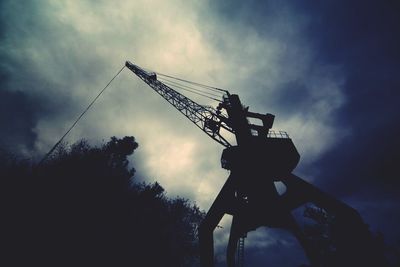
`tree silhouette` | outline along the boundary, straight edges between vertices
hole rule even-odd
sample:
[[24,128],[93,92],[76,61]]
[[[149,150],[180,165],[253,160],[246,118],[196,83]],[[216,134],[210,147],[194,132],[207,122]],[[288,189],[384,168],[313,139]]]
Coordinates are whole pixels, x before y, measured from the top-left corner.
[[70,146],[64,145],[60,146],[51,158],[40,166],[30,164],[2,154],[0,158],[1,193],[3,206],[2,213],[2,241],[4,266],[189,266],[195,264],[198,260],[197,228],[205,214],[186,199],[166,197],[163,187],[157,183],[150,184],[134,182],[135,169],[129,166],[128,156],[132,155],[138,146],[133,137],[116,138],[112,137],[110,141],[99,147],[92,147],[84,139]]

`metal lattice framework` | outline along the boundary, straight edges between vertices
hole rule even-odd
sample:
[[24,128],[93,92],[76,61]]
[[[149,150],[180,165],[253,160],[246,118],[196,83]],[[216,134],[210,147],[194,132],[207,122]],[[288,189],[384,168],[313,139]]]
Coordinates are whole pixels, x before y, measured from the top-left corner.
[[197,103],[176,91],[158,80],[156,73],[148,72],[128,61],[126,61],[126,67],[128,68],[160,95],[172,105],[199,128],[216,141],[226,147],[230,147],[231,145],[220,133],[220,127],[232,133],[234,131],[225,123],[229,120],[212,107],[204,106]]

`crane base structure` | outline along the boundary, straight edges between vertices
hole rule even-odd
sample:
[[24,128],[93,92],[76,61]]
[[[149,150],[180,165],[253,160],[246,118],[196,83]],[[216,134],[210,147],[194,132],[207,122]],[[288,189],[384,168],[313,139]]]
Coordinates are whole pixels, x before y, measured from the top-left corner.
[[[280,228],[288,231],[295,236],[305,253],[311,266],[316,267],[329,266],[385,266],[385,260],[377,252],[374,246],[369,229],[357,211],[341,201],[326,193],[292,173],[299,161],[300,157],[292,141],[287,134],[278,136],[271,131],[267,138],[255,138],[242,146],[235,146],[225,149],[222,155],[221,162],[223,168],[230,170],[230,175],[220,191],[199,228],[200,252],[201,267],[214,267],[214,255],[213,232],[222,218],[226,214],[232,215],[232,221],[226,259],[228,267],[236,267],[244,264],[235,255],[240,238],[260,227]],[[315,244],[308,239],[292,214],[294,210],[306,204],[311,204],[325,211],[335,218],[334,232],[336,249],[336,258],[327,264],[327,258],[321,257]],[[281,195],[275,186],[275,182],[282,182],[287,190]]]
[[[276,191],[276,189],[271,190],[272,194],[260,202],[254,203],[238,198],[235,189],[237,183],[240,176],[232,172],[207,214],[199,229],[200,249],[200,258],[202,267],[210,267],[214,266],[213,231],[225,214],[229,214],[233,216],[227,252],[227,267],[236,267],[235,258],[235,253],[239,239],[243,235],[262,226],[285,229],[289,231],[297,238],[312,266],[321,266],[319,256],[315,253],[315,249],[312,245],[306,238],[290,212],[303,204],[312,203],[326,210],[335,215],[337,219],[341,220],[341,230],[342,235],[351,232],[351,239],[356,238],[355,242],[350,242],[341,247],[344,253],[349,255],[342,255],[349,259],[346,265],[331,265],[334,266],[370,266],[360,264],[359,259],[364,258],[364,255],[355,255],[356,251],[353,245],[368,236],[368,227],[363,222],[357,211],[327,194],[293,174],[288,174],[280,180],[287,186],[287,190],[281,197]],[[357,259],[355,263],[351,259]]]

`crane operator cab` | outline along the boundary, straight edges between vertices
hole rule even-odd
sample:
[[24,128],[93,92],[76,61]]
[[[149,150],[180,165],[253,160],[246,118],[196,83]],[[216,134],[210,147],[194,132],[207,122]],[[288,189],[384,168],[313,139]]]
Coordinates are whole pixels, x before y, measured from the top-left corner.
[[223,169],[231,170],[235,168],[235,166],[247,166],[253,168],[268,168],[271,174],[279,176],[282,174],[290,173],[297,165],[300,159],[300,156],[296,148],[288,134],[282,131],[278,131],[268,130],[268,132],[264,138],[260,138],[259,136],[254,136],[250,142],[243,146],[234,146],[224,149],[221,158],[221,165]]
[[[298,165],[300,156],[296,148],[288,134],[283,131],[277,131],[271,130],[275,116],[271,114],[261,114],[248,111],[248,108],[242,106],[239,99],[236,95],[230,95],[226,102],[225,108],[227,108],[228,113],[234,113],[235,117],[240,118],[233,122],[238,130],[236,132],[238,145],[229,147],[222,152],[221,163],[223,169],[231,170],[237,166],[255,168],[259,168],[263,166],[268,168],[270,174],[277,175],[289,173]],[[249,123],[249,117],[262,122],[262,125]]]

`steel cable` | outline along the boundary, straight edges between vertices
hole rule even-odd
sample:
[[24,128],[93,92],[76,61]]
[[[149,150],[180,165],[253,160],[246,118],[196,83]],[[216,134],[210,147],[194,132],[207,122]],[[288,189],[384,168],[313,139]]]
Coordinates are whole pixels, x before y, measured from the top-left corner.
[[74,122],[65,133],[59,140],[40,161],[39,164],[40,165],[46,161],[48,157],[49,157],[62,141],[69,133],[75,126],[88,110],[92,107],[95,102],[100,96],[107,88],[113,81],[122,71],[125,67],[124,65],[117,73],[107,84],[98,94],[91,102],[87,107],[77,118]]

